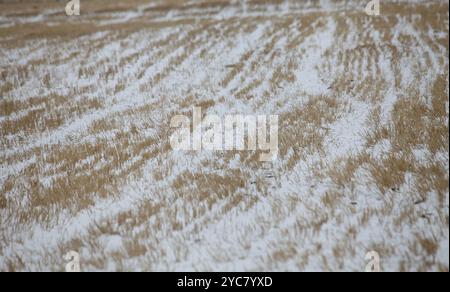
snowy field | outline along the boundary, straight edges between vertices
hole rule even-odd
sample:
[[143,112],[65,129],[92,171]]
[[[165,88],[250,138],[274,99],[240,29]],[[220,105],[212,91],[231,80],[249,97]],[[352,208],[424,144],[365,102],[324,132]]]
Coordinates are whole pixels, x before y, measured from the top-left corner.
[[[0,271],[64,271],[67,251],[79,252],[81,271],[365,271],[367,252],[378,252],[382,271],[449,271],[449,46],[449,7],[447,1],[381,1],[381,15],[367,16],[364,9],[369,1],[221,0],[81,1],[81,16],[65,15],[65,1],[0,1]],[[174,151],[170,144],[170,119],[176,115],[191,115],[195,106],[207,114],[279,115],[279,148],[277,160],[261,163],[258,151]]]

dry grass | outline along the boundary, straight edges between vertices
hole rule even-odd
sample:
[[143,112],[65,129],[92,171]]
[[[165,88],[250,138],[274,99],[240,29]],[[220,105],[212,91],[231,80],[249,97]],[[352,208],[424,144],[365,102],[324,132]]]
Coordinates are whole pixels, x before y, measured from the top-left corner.
[[[318,2],[248,0],[246,15],[242,3],[226,0],[114,1],[96,0],[83,3],[82,10],[91,12],[67,22],[62,3],[44,0],[36,2],[0,3],[0,14],[16,22],[0,28],[0,228],[0,271],[61,270],[64,266],[62,255],[69,250],[80,251],[84,270],[285,270],[364,270],[365,262],[358,262],[368,250],[377,250],[386,261],[381,265],[387,270],[448,271],[448,249],[442,248],[448,238],[448,147],[448,5],[444,1],[423,5],[383,3],[383,16],[369,18],[361,11],[325,11]],[[279,155],[276,163],[259,162],[260,151],[196,152],[177,153],[170,148],[170,117],[183,113],[190,117],[193,106],[201,106],[203,114],[212,113],[280,114]],[[46,15],[44,21],[28,22],[32,17],[51,9],[61,10]],[[119,13],[136,12],[135,18],[123,22]],[[24,250],[34,238],[49,237],[36,240],[36,250]],[[114,250],[108,248],[112,239],[121,238]],[[223,11],[235,11],[235,15],[219,17]]]

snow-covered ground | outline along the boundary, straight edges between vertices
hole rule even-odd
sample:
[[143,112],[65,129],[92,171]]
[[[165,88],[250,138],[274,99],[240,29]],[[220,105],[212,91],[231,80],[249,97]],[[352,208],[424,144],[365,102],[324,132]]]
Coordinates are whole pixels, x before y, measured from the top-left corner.
[[[365,271],[367,252],[378,252],[382,271],[448,271],[449,264],[448,45],[448,3],[444,1],[382,1],[380,16],[367,16],[363,10],[368,1],[178,1],[138,1],[106,7],[82,4],[81,16],[66,17],[62,3],[39,7],[37,11],[5,5],[0,13],[0,270],[61,271],[65,266],[64,253],[78,251],[83,271]],[[194,106],[201,107],[204,114],[279,115],[279,156],[273,162],[260,162],[259,151],[174,151],[170,145],[170,119],[178,114],[190,115]]]

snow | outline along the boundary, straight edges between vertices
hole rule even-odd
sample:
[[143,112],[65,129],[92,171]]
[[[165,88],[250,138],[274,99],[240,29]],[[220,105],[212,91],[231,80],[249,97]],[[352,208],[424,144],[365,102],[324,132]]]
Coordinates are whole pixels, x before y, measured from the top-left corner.
[[[364,270],[364,256],[372,248],[386,244],[390,257],[382,256],[382,270],[398,270],[404,259],[410,259],[410,269],[420,269],[423,261],[432,257],[410,254],[417,234],[437,239],[438,247],[434,257],[448,269],[448,229],[442,229],[440,216],[448,216],[448,191],[442,207],[437,191],[431,190],[427,201],[414,207],[417,191],[411,187],[417,178],[408,172],[400,191],[381,195],[366,168],[356,169],[351,185],[337,186],[328,176],[319,177],[311,170],[323,163],[330,164],[366,152],[374,159],[384,159],[392,150],[389,139],[384,139],[367,149],[365,139],[375,102],[356,89],[335,90],[330,85],[340,77],[357,76],[361,80],[379,75],[386,86],[380,90],[380,124],[388,126],[396,102],[405,95],[404,89],[416,88],[422,97],[429,94],[433,80],[439,75],[448,74],[447,48],[435,41],[448,36],[448,31],[425,31],[433,43],[427,44],[422,33],[412,23],[421,17],[396,17],[392,40],[401,57],[408,49],[403,47],[400,36],[411,36],[416,56],[403,57],[394,65],[394,53],[382,44],[383,37],[370,20],[359,23],[343,18],[349,32],[342,37],[339,24],[334,17],[359,6],[352,1],[346,7],[334,1],[321,0],[318,7],[313,2],[286,2],[282,5],[263,5],[257,9],[237,4],[224,8],[176,10],[160,15],[152,9],[164,1],[154,1],[128,12],[112,13],[98,24],[103,27],[137,21],[153,24],[166,21],[185,21],[190,24],[134,32],[120,39],[108,31],[91,34],[60,44],[44,40],[26,43],[20,48],[2,50],[0,66],[25,65],[42,58],[63,59],[78,51],[80,55],[63,63],[42,66],[20,86],[5,94],[1,99],[27,101],[45,91],[39,87],[43,73],[50,73],[59,87],[51,91],[67,95],[72,87],[95,86],[86,96],[100,99],[105,105],[66,120],[56,129],[24,135],[14,134],[2,137],[1,154],[0,173],[0,191],[10,177],[17,177],[15,188],[3,195],[9,200],[17,200],[12,211],[0,209],[0,270],[7,269],[10,260],[19,255],[26,263],[25,270],[62,269],[59,253],[73,242],[81,241],[80,253],[84,270],[114,270],[194,271],[202,270],[247,271],[274,270]],[[222,153],[169,151],[157,157],[144,158],[144,153],[163,144],[159,129],[168,124],[172,114],[190,112],[193,105],[183,108],[182,101],[191,94],[198,101],[214,101],[203,113],[223,117],[230,114],[281,115],[307,102],[311,96],[328,97],[334,94],[339,104],[334,122],[322,125],[325,133],[322,150],[302,157],[288,170],[284,159],[252,168],[242,162],[241,152],[226,160]],[[26,186],[28,182],[25,171],[32,165],[39,165],[38,180],[45,189],[67,173],[54,173],[62,165],[46,163],[37,154],[23,155],[45,146],[58,145],[65,147],[95,144],[101,141],[116,146],[118,133],[129,133],[133,124],[141,125],[137,139],[158,138],[157,143],[134,154],[109,174],[124,179],[117,188],[111,188],[105,198],[92,194],[92,204],[76,213],[51,207],[48,220],[24,223],[13,213],[24,210],[32,203]],[[245,184],[210,206],[204,201],[188,203],[184,196],[198,196],[196,181],[175,193],[173,185],[184,173],[211,174],[231,180],[232,170],[241,174]],[[49,10],[35,17],[0,17],[0,28],[25,23],[38,23],[51,19],[57,24],[60,20]],[[424,164],[433,159],[448,168],[448,152],[431,153],[427,148],[417,147],[411,153],[417,161]],[[74,164],[75,170],[87,167],[95,180],[95,174],[111,163],[111,159],[88,156]],[[285,68],[287,60],[296,60],[295,82],[284,81],[272,88],[271,79],[275,77],[278,67]],[[351,56],[357,60],[340,59],[337,51],[352,52],[366,43],[374,42],[377,59],[372,59],[364,49]],[[108,66],[117,67],[122,59],[136,54],[137,58],[106,81],[102,75]],[[98,133],[90,133],[89,129],[97,121],[110,121],[111,116],[117,118],[117,127]],[[0,123],[19,120],[40,105],[0,117]],[[219,85],[247,52],[251,55],[226,86]],[[162,208],[140,223],[143,201]],[[411,224],[393,224],[407,210],[413,219],[427,214],[426,219],[410,220]],[[323,202],[328,193],[340,195],[334,208],[326,209]],[[142,244],[147,248],[138,256],[129,256],[129,243]],[[274,30],[274,23],[294,15],[292,23],[286,28]],[[96,69],[94,77],[78,78],[79,67]],[[109,40],[92,55],[82,49],[90,43],[100,43]],[[250,93],[251,98],[241,98],[238,93],[257,81],[261,81]],[[287,43],[297,38],[302,40],[293,50],[286,52]],[[151,108],[145,115],[124,113],[143,107]],[[307,24],[301,19],[316,13],[325,13]],[[219,191],[207,180],[209,196],[214,197]],[[210,22],[200,33],[189,34],[200,27],[201,20]],[[139,173],[125,173],[142,160]],[[284,252],[294,254],[281,261],[273,260]],[[96,258],[104,260],[102,269],[89,261]],[[114,93],[115,86],[123,82],[127,84],[121,92]],[[350,241],[346,233],[351,228],[359,228]],[[162,179],[155,179],[156,170],[166,170]],[[401,70],[400,89],[396,87],[397,70]],[[364,225],[360,224],[368,211],[372,212]],[[151,82],[166,72],[161,83]],[[264,51],[272,41],[274,46],[268,54]],[[213,57],[206,59],[201,57],[204,50]],[[98,229],[113,230],[97,235]],[[128,214],[120,225],[118,219],[124,214]],[[71,196],[71,190],[66,188],[64,196]],[[339,258],[335,254],[340,247],[343,251]],[[235,28],[234,32],[226,34],[226,28]],[[261,191],[261,179],[268,190]],[[172,222],[177,222],[182,228],[173,228]],[[80,21],[87,21],[90,16],[81,16]],[[391,214],[382,215],[386,207]],[[361,84],[366,90],[372,84]],[[286,157],[293,157],[292,148]],[[322,220],[319,229],[313,227]],[[189,22],[194,16],[198,23]],[[9,162],[14,155],[20,158]],[[448,101],[446,107],[448,124]]]

